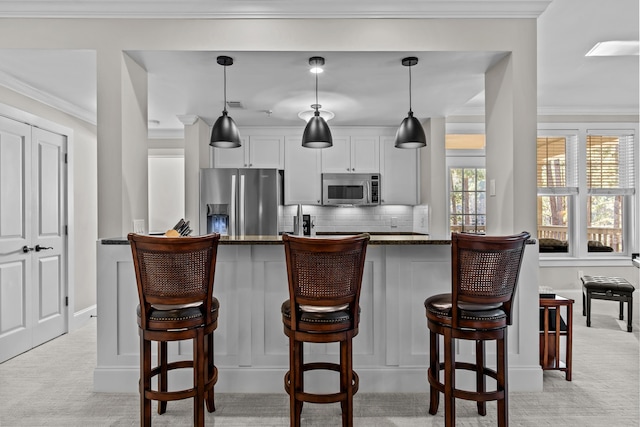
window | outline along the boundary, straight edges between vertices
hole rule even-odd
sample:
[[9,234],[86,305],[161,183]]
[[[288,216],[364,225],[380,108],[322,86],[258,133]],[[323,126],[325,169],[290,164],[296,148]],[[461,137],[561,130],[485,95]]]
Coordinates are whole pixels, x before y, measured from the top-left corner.
[[626,252],[625,229],[625,218],[630,218],[630,211],[632,207],[631,199],[635,191],[634,186],[635,175],[633,161],[634,157],[633,134],[600,132],[588,132],[586,139],[586,157],[587,165],[586,169],[587,191],[587,231],[588,247],[590,251],[608,251],[620,253]]
[[449,213],[450,231],[482,234],[486,232],[486,180],[485,157],[485,139],[484,128],[467,124],[448,124],[445,145],[447,152]]
[[450,231],[455,232],[482,233],[486,232],[486,170],[483,168],[461,168],[453,167],[449,169],[449,177],[450,187],[449,191],[450,203]]
[[538,197],[537,209],[539,246],[542,253],[560,253],[577,256],[596,253],[611,252],[615,254],[627,253],[631,240],[636,179],[634,171],[634,132],[597,130],[599,131],[540,131],[537,141],[537,175]]
[[572,247],[571,243],[570,213],[575,205],[578,193],[577,150],[577,135],[559,133],[555,135],[539,136],[537,140],[537,182],[538,192],[537,207],[539,247],[541,252],[550,253],[560,252],[565,253],[571,252]]

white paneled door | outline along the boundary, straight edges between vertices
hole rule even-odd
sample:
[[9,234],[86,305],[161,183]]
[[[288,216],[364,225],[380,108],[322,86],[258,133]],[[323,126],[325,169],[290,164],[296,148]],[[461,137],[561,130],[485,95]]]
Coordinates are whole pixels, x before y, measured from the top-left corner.
[[67,322],[66,291],[67,287],[65,221],[65,194],[66,182],[64,156],[66,149],[66,137],[0,116],[0,363],[66,332]]

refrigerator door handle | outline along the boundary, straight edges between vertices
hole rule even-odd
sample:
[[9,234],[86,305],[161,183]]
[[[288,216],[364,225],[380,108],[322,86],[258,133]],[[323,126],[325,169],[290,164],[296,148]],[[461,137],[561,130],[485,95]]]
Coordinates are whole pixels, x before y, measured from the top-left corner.
[[229,225],[228,232],[230,236],[236,236],[236,217],[237,219],[236,213],[237,207],[236,180],[236,176],[234,173],[231,177],[231,189],[230,187],[231,195],[231,202],[229,220]]
[[245,235],[245,202],[244,204],[245,198],[245,175],[240,172],[239,203],[239,229],[240,235]]

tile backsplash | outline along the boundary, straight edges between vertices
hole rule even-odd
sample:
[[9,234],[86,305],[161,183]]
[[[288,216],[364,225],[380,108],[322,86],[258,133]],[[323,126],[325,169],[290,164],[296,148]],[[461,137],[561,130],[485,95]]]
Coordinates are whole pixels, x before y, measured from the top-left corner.
[[[315,232],[412,232],[416,228],[421,228],[414,226],[415,215],[413,206],[401,206],[397,205],[389,206],[359,207],[331,207],[307,205],[302,205],[303,214],[308,214],[315,218]],[[280,231],[289,232],[293,231],[293,218],[297,213],[297,205],[283,206],[280,222]],[[424,232],[416,229],[415,231]]]

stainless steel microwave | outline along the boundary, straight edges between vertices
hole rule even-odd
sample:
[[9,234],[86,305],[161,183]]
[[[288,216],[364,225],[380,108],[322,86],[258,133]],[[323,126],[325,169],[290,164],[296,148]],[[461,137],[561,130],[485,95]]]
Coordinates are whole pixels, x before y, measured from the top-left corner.
[[349,206],[354,205],[365,206],[380,205],[380,174],[344,174],[326,173],[322,175],[322,204],[330,206]]

